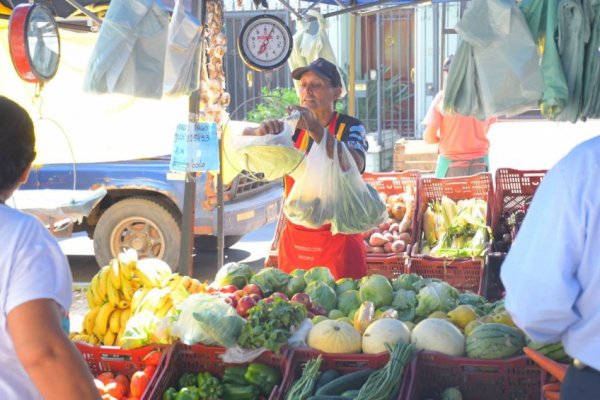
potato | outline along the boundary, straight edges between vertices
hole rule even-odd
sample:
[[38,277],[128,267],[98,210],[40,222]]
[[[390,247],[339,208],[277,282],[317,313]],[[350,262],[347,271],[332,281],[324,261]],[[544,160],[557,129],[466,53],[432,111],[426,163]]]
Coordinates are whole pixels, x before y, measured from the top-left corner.
[[412,242],[412,238],[410,233],[406,232],[401,232],[403,233],[400,233],[398,238],[406,243],[410,243]]
[[402,240],[397,240],[392,243],[391,244],[391,251],[394,253],[402,253],[406,251],[406,242],[405,242]]
[[386,231],[390,230],[390,224],[388,222],[384,222],[380,224],[379,227],[382,231]]
[[384,248],[380,246],[373,246],[372,249],[372,253],[375,254],[384,254],[385,252]]
[[371,247],[367,241],[363,241],[363,243],[365,247],[366,253],[372,253],[372,245]]
[[392,242],[387,242],[383,247],[385,253],[391,253],[393,252],[392,247]]
[[386,242],[387,244],[387,239],[380,233],[374,233],[370,236],[369,240],[369,244],[374,247],[377,246],[383,246]]
[[398,232],[399,228],[399,223],[395,222],[389,225],[389,231],[394,232]]
[[389,233],[387,233],[383,235],[384,237],[387,241],[388,242],[393,242],[395,239],[393,235],[394,234],[387,232]]

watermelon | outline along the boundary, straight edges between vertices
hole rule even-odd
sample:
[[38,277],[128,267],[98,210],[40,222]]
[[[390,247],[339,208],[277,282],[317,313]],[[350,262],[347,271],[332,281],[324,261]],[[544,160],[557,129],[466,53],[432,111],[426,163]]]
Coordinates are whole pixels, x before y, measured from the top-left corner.
[[480,359],[498,359],[509,358],[521,354],[522,349],[525,345],[525,339],[517,329],[503,324],[495,323],[486,323],[475,328],[466,339],[466,352],[468,357]]
[[570,359],[568,355],[567,355],[561,342],[555,343],[547,343],[545,344],[534,341],[527,337],[527,346],[539,352],[545,356],[549,358],[558,362],[568,363]]

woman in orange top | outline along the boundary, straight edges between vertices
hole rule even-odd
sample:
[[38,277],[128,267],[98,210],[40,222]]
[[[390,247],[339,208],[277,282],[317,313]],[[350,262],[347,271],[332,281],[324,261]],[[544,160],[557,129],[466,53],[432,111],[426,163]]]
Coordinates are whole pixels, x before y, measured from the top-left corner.
[[[487,135],[489,128],[496,119],[492,118],[482,121],[473,117],[456,114],[448,114],[443,111],[444,92],[440,91],[435,97],[423,121],[426,128],[423,138],[426,142],[431,144],[438,143],[438,159],[435,173],[435,177],[448,177],[472,175],[481,172],[489,171],[489,161],[488,154],[490,145]],[[444,80],[447,77],[451,62],[452,55],[443,64]]]
[[[339,99],[342,89],[341,78],[335,65],[324,59],[320,58],[307,66],[295,69],[292,73],[293,78],[300,81],[300,105],[291,108],[300,112],[301,116],[293,139],[296,147],[306,152],[310,151],[313,142],[319,143],[323,140],[327,140],[327,153],[333,158],[334,145],[345,142],[359,170],[364,171],[366,153],[368,146],[364,127],[360,121],[347,115],[335,112],[335,102]],[[317,266],[328,266],[336,279],[343,277],[361,278],[366,274],[366,253],[363,240],[360,234],[347,235],[343,234],[332,235],[329,223],[317,229],[307,228],[287,221],[279,242],[278,267],[287,273],[297,268],[307,269]],[[252,134],[259,135],[280,133],[285,128],[281,120],[269,120],[260,124]],[[285,197],[289,194],[294,182],[288,175],[285,179]]]

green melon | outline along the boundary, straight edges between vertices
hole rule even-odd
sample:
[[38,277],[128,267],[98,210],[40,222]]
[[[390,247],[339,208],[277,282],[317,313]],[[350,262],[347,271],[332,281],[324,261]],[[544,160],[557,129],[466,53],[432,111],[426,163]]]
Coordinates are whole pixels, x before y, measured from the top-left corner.
[[480,359],[499,359],[512,357],[521,354],[522,349],[525,345],[525,341],[520,332],[512,327],[503,324],[493,323],[486,323],[475,328],[466,339],[466,352],[468,357]]
[[561,362],[569,362],[569,356],[567,355],[561,342],[555,343],[548,343],[544,344],[534,341],[527,337],[527,346],[539,352],[549,358],[556,361]]

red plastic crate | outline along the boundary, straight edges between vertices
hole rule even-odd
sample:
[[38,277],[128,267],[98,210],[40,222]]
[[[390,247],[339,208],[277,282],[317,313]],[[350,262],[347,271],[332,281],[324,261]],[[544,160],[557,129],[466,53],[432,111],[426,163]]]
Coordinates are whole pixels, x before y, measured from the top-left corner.
[[469,291],[482,295],[484,290],[483,286],[485,271],[485,265],[484,258],[462,259],[453,260],[424,257],[422,258],[411,258],[408,262],[407,273],[415,273],[425,278],[437,278],[455,287],[460,290]]
[[[75,345],[82,355],[90,370],[94,377],[104,372],[110,372],[123,374],[130,378],[133,373],[145,367],[144,358],[150,353],[154,351],[159,351],[163,352],[159,366],[153,377],[156,377],[161,366],[167,357],[171,346],[153,345],[147,346],[137,349],[126,350],[118,347],[106,346],[95,346],[81,342],[74,342]],[[142,397],[143,400],[149,399],[150,385]]]
[[[291,388],[293,384],[301,375],[304,364],[309,360],[321,355],[323,359],[320,370],[336,369],[343,374],[366,368],[381,369],[389,360],[389,353],[386,352],[378,354],[340,354],[326,353],[310,349],[295,349],[290,352],[290,357],[288,365],[289,370],[285,374],[286,378],[279,390],[279,399],[283,400],[286,394]],[[415,378],[415,371],[417,363],[417,357],[415,357],[405,367],[401,378],[402,382],[399,399],[405,398],[403,394],[403,389],[412,388],[413,384],[407,381]]]
[[461,392],[464,400],[540,400],[541,390],[542,370],[526,356],[520,356],[508,359],[482,360],[463,357],[452,357],[436,352],[424,351],[419,354],[416,369],[416,379],[413,386],[404,399],[409,400],[423,400],[431,398],[439,398],[443,390],[449,387],[457,387]]
[[[405,193],[408,191],[415,193],[415,200],[417,197],[417,187],[420,176],[420,172],[415,170],[408,170],[410,171],[386,173],[365,173],[362,175],[365,182],[370,185],[379,192],[388,195]],[[374,274],[381,274],[391,278],[399,275],[405,273],[405,255],[393,254],[372,254],[368,253],[366,257],[367,259],[367,275]],[[278,267],[278,247],[281,234],[287,222],[287,219],[282,211],[279,219],[269,253],[265,261],[265,267]],[[415,233],[417,208],[415,205],[413,213],[411,233]]]
[[[172,348],[168,353],[165,360],[161,364],[155,375],[155,379],[150,382],[148,400],[158,400],[162,399],[162,394],[170,387],[177,387],[177,381],[183,373],[190,372],[197,373],[203,371],[207,371],[221,379],[224,371],[225,367],[233,364],[226,363],[222,360],[222,356],[226,349],[222,347],[199,345],[188,346],[178,342]],[[282,382],[285,382],[285,372],[287,368],[288,359],[286,354],[280,354],[267,351],[262,354],[252,362],[262,363],[276,368],[282,370]],[[279,387],[275,387],[268,400],[276,400],[279,392]]]
[[502,230],[503,226],[510,215],[516,211],[521,210],[526,211],[539,185],[547,172],[547,170],[521,170],[506,168],[501,168],[496,171],[495,180],[494,206],[492,210],[492,229],[495,240],[495,250],[505,252],[509,249],[506,244],[502,242],[502,237],[504,233],[509,233]]

